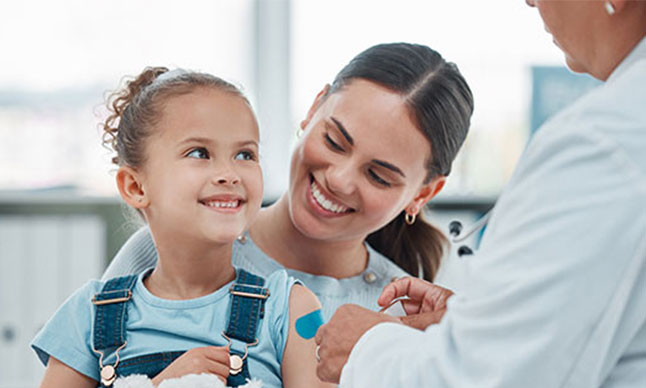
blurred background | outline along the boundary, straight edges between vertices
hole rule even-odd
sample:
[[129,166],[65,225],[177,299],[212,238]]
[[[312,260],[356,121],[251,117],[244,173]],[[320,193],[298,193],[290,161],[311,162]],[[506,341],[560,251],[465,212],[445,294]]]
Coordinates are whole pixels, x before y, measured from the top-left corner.
[[[597,83],[590,78],[569,73],[563,66],[562,55],[544,29],[536,10],[527,7],[524,0],[494,1],[466,0],[324,0],[194,0],[174,1],[114,0],[107,2],[80,0],[39,1],[27,0],[0,2],[0,270],[0,388],[36,387],[44,370],[27,344],[60,303],[89,278],[98,277],[117,250],[138,225],[129,219],[117,195],[110,152],[101,146],[99,122],[107,115],[103,103],[107,93],[117,87],[125,75],[137,75],[145,66],[158,65],[211,72],[241,86],[252,102],[261,123],[261,156],[265,177],[265,203],[273,202],[287,185],[289,156],[298,126],[318,91],[357,53],[376,43],[404,41],[428,45],[459,66],[474,92],[476,108],[470,133],[441,195],[428,206],[431,219],[444,229],[456,217],[468,225],[489,209],[509,177],[530,135],[543,121]],[[444,268],[443,281],[451,285],[453,270],[462,259],[451,257]]]

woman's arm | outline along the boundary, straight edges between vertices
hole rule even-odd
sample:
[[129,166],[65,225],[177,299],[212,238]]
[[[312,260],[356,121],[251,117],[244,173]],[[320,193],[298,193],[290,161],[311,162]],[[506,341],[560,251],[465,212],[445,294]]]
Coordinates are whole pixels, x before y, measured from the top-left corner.
[[56,388],[60,387],[73,388],[96,388],[98,382],[82,374],[53,357],[50,357],[47,366],[40,388]]
[[316,375],[317,360],[316,357],[316,344],[313,336],[307,340],[296,331],[296,321],[300,318],[314,311],[321,309],[320,303],[314,294],[306,288],[297,284],[292,287],[289,300],[289,331],[282,362],[282,370],[283,384],[285,388],[315,387],[335,387],[335,385],[321,382]]

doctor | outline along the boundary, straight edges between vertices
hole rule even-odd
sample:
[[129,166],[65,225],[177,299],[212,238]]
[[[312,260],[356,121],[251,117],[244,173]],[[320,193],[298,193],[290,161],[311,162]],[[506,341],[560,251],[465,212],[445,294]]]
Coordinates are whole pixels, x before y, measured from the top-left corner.
[[584,72],[606,82],[545,124],[534,136],[509,183],[498,200],[478,254],[469,260],[467,286],[445,304],[446,295],[429,283],[408,278],[386,287],[379,303],[386,304],[394,297],[409,294],[413,310],[427,314],[417,316],[418,328],[443,318],[423,331],[395,322],[389,317],[354,306],[344,305],[317,334],[320,378],[353,388],[368,387],[540,387],[646,387],[646,1],[610,0],[605,1],[527,0],[528,5],[537,8],[556,44],[565,54],[567,64],[574,72]]

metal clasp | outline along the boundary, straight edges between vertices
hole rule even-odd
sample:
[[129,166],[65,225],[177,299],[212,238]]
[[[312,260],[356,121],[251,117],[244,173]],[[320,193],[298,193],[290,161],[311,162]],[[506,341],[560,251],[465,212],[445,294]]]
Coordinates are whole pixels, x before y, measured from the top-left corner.
[[266,299],[270,296],[269,290],[266,289],[262,287],[251,285],[244,285],[244,287],[250,287],[254,288],[263,289],[267,291],[266,293],[258,294],[241,291],[234,290],[234,289],[236,285],[235,284],[230,287],[229,292],[229,293],[233,295],[238,296],[253,298],[265,300]]
[[96,299],[96,295],[93,297],[92,302],[93,304],[98,306],[103,305],[125,302],[131,299],[133,293],[129,290],[127,290],[127,295],[123,297],[119,297],[110,299],[98,300]]
[[111,386],[115,381],[117,377],[116,373],[116,369],[119,363],[120,358],[119,351],[123,349],[127,344],[126,340],[116,351],[116,360],[114,365],[108,365],[104,366],[103,361],[104,353],[95,349],[93,346],[92,350],[96,353],[100,355],[99,361],[100,371],[101,383],[107,387]]
[[[230,369],[229,373],[232,375],[236,375],[241,372],[244,364],[244,360],[248,357],[248,348],[254,346],[258,345],[258,338],[253,343],[249,343],[245,344],[245,353],[241,358],[239,355],[235,354],[229,356],[230,360]],[[231,339],[223,332],[221,334],[228,342],[229,350],[232,343]]]

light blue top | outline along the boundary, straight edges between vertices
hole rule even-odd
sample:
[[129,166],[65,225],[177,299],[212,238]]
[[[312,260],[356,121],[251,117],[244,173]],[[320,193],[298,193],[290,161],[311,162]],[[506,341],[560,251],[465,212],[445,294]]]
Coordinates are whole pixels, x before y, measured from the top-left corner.
[[[230,296],[228,291],[232,282],[206,296],[188,300],[168,300],[157,297],[150,293],[143,284],[142,279],[148,271],[144,271],[138,278],[131,299],[128,303],[126,332],[127,346],[119,352],[122,360],[142,355],[168,351],[181,351],[204,346],[225,346],[229,342],[220,335],[227,329]],[[101,291],[106,282],[93,280],[77,291],[63,304],[37,335],[31,345],[45,366],[50,355],[81,373],[95,380],[100,380],[99,359],[91,348],[92,329],[95,307],[91,302],[92,297]],[[284,271],[279,271],[266,278],[266,286],[271,291],[265,306],[265,315],[258,330],[259,344],[249,349],[249,368],[253,377],[262,380],[264,387],[282,387],[280,366],[288,333],[289,318],[288,305],[290,289],[296,281]],[[243,343],[233,339],[232,349],[244,351]],[[111,354],[104,360],[104,364],[114,364],[115,355]]]
[[[286,268],[259,249],[259,248],[246,233],[234,243],[232,257],[233,264],[252,273],[265,277],[277,270],[285,269],[288,274],[301,281],[317,295],[323,307],[323,316],[327,322],[340,305],[348,303],[357,304],[376,311],[380,308],[376,302],[383,288],[394,278],[408,275],[405,271],[365,243],[369,255],[367,267],[362,274],[353,277],[338,279],[326,276],[319,276]],[[120,250],[104,274],[104,279],[136,273],[144,269],[156,265],[157,255],[149,229],[145,226],[135,233]]]
[[353,350],[342,372],[340,387],[364,388],[398,387],[597,388],[646,388],[646,42],[646,37],[613,73],[608,81],[547,122],[534,136],[495,207],[478,252],[467,261],[464,286],[450,301],[442,321],[423,332],[394,324],[379,324],[363,335]]

